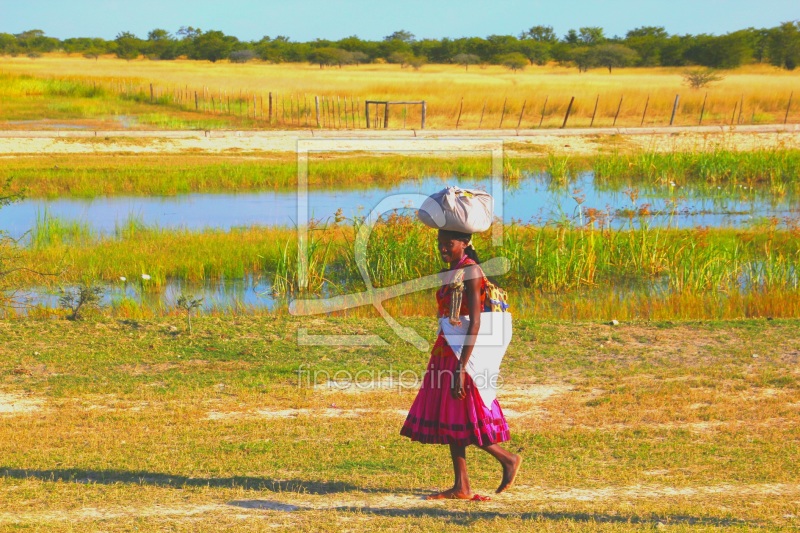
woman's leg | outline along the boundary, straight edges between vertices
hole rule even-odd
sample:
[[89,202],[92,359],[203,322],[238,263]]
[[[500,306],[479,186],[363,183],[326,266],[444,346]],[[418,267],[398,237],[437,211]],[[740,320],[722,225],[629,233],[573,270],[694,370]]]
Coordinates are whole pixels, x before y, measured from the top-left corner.
[[521,457],[506,450],[497,444],[490,444],[490,445],[480,447],[490,454],[501,463],[503,470],[503,475],[501,483],[495,493],[501,493],[513,484],[513,483],[522,461]]
[[450,444],[450,450],[453,465],[455,482],[452,488],[445,491],[428,496],[427,499],[470,499],[473,497],[470,486],[466,464],[466,447],[452,444]]

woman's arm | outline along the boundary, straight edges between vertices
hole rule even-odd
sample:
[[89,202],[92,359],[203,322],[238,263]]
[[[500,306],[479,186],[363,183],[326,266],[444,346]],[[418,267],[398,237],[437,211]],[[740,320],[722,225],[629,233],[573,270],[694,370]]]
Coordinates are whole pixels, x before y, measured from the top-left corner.
[[[452,384],[451,393],[454,398],[461,399],[465,398],[467,392],[464,390],[466,366],[472,353],[477,335],[480,329],[480,323],[483,304],[480,297],[481,293],[480,289],[483,276],[479,275],[465,280],[465,296],[468,306],[470,321],[464,341],[460,359],[456,369],[456,373]],[[465,274],[465,278],[469,278],[470,269],[478,269],[480,268],[476,265],[467,268]]]

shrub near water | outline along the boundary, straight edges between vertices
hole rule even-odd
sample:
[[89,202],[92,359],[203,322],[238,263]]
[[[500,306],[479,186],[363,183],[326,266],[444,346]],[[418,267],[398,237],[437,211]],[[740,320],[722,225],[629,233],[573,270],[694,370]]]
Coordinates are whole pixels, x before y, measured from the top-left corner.
[[[528,301],[527,308],[546,313],[536,299],[564,301],[594,292],[596,297],[608,300],[606,308],[628,306],[629,313],[641,312],[646,301],[663,309],[668,304],[680,316],[713,312],[706,301],[728,299],[731,307],[725,316],[759,313],[793,316],[799,312],[800,230],[797,224],[781,228],[772,223],[744,229],[682,229],[649,227],[645,221],[636,229],[601,229],[589,216],[587,227],[506,225],[504,248],[492,249],[489,235],[477,235],[475,244],[483,257],[505,256],[511,261],[511,270],[499,283]],[[298,288],[296,231],[288,228],[249,227],[227,231],[215,230],[196,231],[143,228],[114,237],[104,236],[68,245],[58,241],[24,251],[23,259],[33,268],[61,263],[67,268],[61,282],[91,279],[113,282],[123,275],[135,280],[142,271],[151,275],[146,290],[160,291],[169,278],[193,282],[238,278],[251,274],[267,277],[278,295],[292,295]],[[435,247],[435,234],[408,216],[394,215],[377,225],[369,241],[367,271],[374,286],[384,287],[440,271],[442,266]],[[335,221],[313,225],[309,233],[309,289],[314,293],[336,293],[365,289],[353,252],[355,235],[360,222]],[[583,317],[593,312],[574,301],[568,306]],[[687,310],[685,301],[695,302]],[[562,310],[549,310],[560,316]]]

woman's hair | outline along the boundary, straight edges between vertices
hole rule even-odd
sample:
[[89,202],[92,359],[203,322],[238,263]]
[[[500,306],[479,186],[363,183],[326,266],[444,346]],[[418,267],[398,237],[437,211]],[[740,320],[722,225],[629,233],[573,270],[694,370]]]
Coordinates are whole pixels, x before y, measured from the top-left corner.
[[[464,242],[465,244],[470,244],[472,238],[472,234],[448,230],[439,230],[440,234],[454,240],[458,240]],[[465,248],[465,254],[476,263],[480,263],[479,257],[475,248],[471,244]]]

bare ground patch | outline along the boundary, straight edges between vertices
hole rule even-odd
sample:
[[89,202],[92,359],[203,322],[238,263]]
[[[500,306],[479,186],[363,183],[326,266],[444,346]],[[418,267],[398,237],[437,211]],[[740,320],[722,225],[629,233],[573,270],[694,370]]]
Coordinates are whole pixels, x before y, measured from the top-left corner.
[[6,393],[0,392],[0,416],[4,416],[26,414],[36,412],[41,410],[44,404],[44,400],[38,398],[12,393]]

